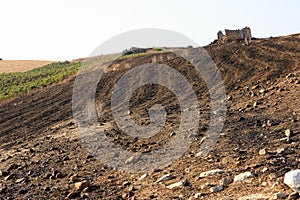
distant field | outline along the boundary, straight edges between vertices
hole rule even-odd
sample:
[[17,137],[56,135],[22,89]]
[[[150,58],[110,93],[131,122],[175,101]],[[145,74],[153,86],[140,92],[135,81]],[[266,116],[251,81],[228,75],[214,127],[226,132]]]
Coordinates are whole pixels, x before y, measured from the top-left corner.
[[22,72],[26,71],[39,67],[41,67],[48,64],[53,63],[53,61],[49,61],[31,60],[3,60],[1,61],[0,62],[0,73],[9,72]]
[[76,73],[82,63],[78,62],[74,63],[64,62],[52,62],[51,64],[43,65],[45,66],[22,72],[14,72],[0,73],[0,100],[6,99],[15,95],[21,94],[31,90],[39,88],[46,87],[52,84],[60,81],[72,74]]

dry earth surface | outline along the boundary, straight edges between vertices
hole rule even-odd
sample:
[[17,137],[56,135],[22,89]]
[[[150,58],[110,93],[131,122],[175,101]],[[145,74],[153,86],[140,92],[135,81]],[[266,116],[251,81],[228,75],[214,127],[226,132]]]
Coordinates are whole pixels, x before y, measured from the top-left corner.
[[0,73],[15,72],[22,72],[30,70],[36,68],[41,67],[48,64],[53,63],[53,61],[49,61],[33,60],[1,60],[0,63]]
[[[195,69],[184,60],[169,53],[153,55],[144,55],[139,57],[117,60],[99,82],[96,102],[103,106],[103,113],[98,122],[109,126],[105,129],[107,135],[114,143],[131,151],[145,152],[160,148],[171,140],[178,127],[180,113],[178,102],[173,94],[165,88],[157,86],[147,86],[139,88],[134,94],[130,103],[132,110],[132,116],[140,126],[150,122],[146,111],[152,104],[160,103],[164,105],[167,111],[166,125],[162,132],[148,140],[130,137],[121,132],[115,125],[110,108],[111,89],[116,80],[132,67],[146,63],[159,62],[175,68],[187,78],[196,92],[199,101],[197,108],[200,114],[199,128],[190,149],[179,159],[166,167],[158,168],[146,174],[140,173],[128,173],[110,168],[94,157],[84,146],[77,133],[76,124],[72,116],[72,92],[75,75],[62,82],[43,89],[33,91],[28,94],[0,103],[0,199],[64,199],[68,198],[85,199],[226,199],[281,199],[285,195],[290,199],[298,197],[288,196],[294,192],[282,182],[284,174],[290,170],[300,168],[300,147],[299,143],[300,129],[299,121],[300,107],[300,34],[290,36],[256,40],[248,46],[238,43],[219,45],[210,45],[205,47],[218,67],[225,83],[227,98],[227,114],[224,128],[217,144],[209,154],[203,157],[197,157],[196,153],[206,134],[210,113],[210,103],[209,94],[203,81],[196,74]],[[236,176],[247,171],[249,176],[244,181],[232,182]],[[207,175],[201,173],[211,170],[216,170]],[[168,174],[162,182],[156,180]],[[170,184],[178,183],[174,188],[170,188]]]

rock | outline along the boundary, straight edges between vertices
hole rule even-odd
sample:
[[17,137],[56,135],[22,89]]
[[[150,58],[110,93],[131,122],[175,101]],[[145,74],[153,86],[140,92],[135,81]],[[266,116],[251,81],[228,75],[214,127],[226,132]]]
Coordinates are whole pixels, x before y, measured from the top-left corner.
[[214,186],[209,189],[211,193],[212,192],[213,193],[218,192],[223,190],[223,186],[221,185],[217,185],[219,186]]
[[126,166],[127,164],[131,164],[137,162],[140,158],[140,156],[139,155],[135,155],[130,157],[125,161]]
[[260,184],[264,187],[268,186],[268,183],[267,182],[263,182]]
[[287,138],[288,143],[290,140],[291,135],[292,137],[292,133],[291,129],[287,129],[286,131],[285,129],[285,134]]
[[268,169],[269,168],[265,167],[260,171],[263,173],[267,171]]
[[122,195],[122,199],[127,199],[127,193],[123,193]]
[[233,182],[232,178],[226,177],[224,178],[222,178],[219,182],[219,184],[223,186],[227,186]]
[[75,183],[74,188],[75,186],[75,190],[80,191],[86,188],[87,186],[88,188],[90,184],[89,183],[87,180],[86,180],[79,182]]
[[184,183],[183,181],[179,181],[179,182],[174,183],[167,186],[166,187],[166,188],[171,189],[181,187],[185,184]]
[[266,149],[262,149],[259,151],[259,155],[266,155],[267,154],[267,150]]
[[162,176],[162,177],[155,181],[155,183],[159,183],[160,182],[169,180],[173,178],[174,177],[169,174],[166,174]]
[[298,192],[295,192],[291,193],[288,197],[289,200],[295,200],[300,198],[300,196]]
[[290,137],[292,133],[291,129],[286,129],[285,131],[285,135],[288,137]]
[[29,191],[25,189],[21,189],[20,191],[19,189],[19,194],[23,195],[21,194],[25,194]]
[[12,163],[14,164],[12,164],[8,167],[7,171],[10,171],[18,168],[19,167],[21,166],[18,164]]
[[202,193],[195,193],[194,198],[197,199],[201,197],[202,195]]
[[0,194],[4,193],[7,189],[8,188],[2,185],[0,185]]
[[9,175],[8,174],[8,172],[4,170],[0,170],[0,177],[5,176]]
[[74,191],[70,192],[67,196],[68,199],[72,199],[76,198],[80,196],[80,192],[79,192]]
[[3,179],[6,181],[9,180],[13,178],[14,175],[15,177],[15,174],[11,174],[7,176]]
[[269,127],[273,126],[273,124],[271,120],[267,120],[266,125]]
[[259,92],[261,94],[263,94],[267,91],[264,89],[260,89]]
[[170,133],[170,137],[172,137],[176,135],[176,133],[172,132]]
[[75,174],[73,175],[69,178],[70,183],[71,182],[79,182],[80,181],[80,177],[79,179],[78,174]]
[[20,183],[26,180],[24,179],[26,178],[22,178],[18,179],[14,182],[16,183]]
[[220,169],[213,169],[215,170],[205,171],[207,172],[202,172],[199,177],[202,178],[209,176],[216,175],[216,174],[220,174],[224,173],[224,170]]
[[258,103],[257,102],[256,100],[253,104],[253,108],[256,108]]
[[207,188],[212,185],[212,184],[208,182],[202,185],[201,185],[200,189],[201,187],[202,190]]
[[249,178],[254,177],[254,175],[250,172],[245,172],[240,174],[239,174],[234,177],[234,182],[243,181]]
[[140,181],[146,178],[148,175],[147,173],[144,174],[137,180]]
[[89,196],[89,194],[87,193],[81,193],[80,196],[81,198],[86,199],[90,199]]
[[127,186],[131,185],[131,182],[127,181],[126,181],[122,183],[122,185]]
[[63,174],[59,172],[59,174],[58,172],[55,176],[55,178],[63,178],[65,176]]
[[289,172],[287,172],[284,176],[284,183],[287,185],[296,192],[300,192],[300,169],[296,169],[298,170],[293,170]]
[[285,199],[286,198],[286,194],[282,192],[277,192],[279,193],[275,193],[272,197],[272,199]]
[[276,150],[277,154],[281,154],[286,155],[294,153],[294,151],[292,150],[290,150],[286,148],[282,147],[283,148],[280,148]]

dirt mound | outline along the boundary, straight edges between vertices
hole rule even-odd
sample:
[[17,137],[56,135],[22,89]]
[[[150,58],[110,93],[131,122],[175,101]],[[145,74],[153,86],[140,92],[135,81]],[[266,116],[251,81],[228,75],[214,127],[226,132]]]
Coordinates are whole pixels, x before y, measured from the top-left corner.
[[[228,107],[225,126],[216,146],[207,156],[198,158],[196,152],[205,136],[210,114],[210,103],[209,94],[203,81],[197,75],[191,64],[171,53],[154,54],[125,59],[116,60],[108,73],[105,74],[98,84],[97,101],[104,105],[103,116],[99,116],[99,122],[112,125],[106,131],[107,136],[116,144],[128,150],[145,152],[160,148],[172,139],[172,132],[176,132],[178,122],[180,118],[180,111],[176,97],[166,88],[156,85],[141,87],[134,94],[130,101],[132,117],[140,125],[149,124],[148,110],[150,106],[158,103],[163,105],[167,112],[166,125],[162,132],[154,136],[148,141],[130,137],[118,130],[114,123],[110,108],[111,91],[117,79],[134,66],[148,63],[157,62],[173,67],[186,77],[194,89],[199,100],[198,105],[200,120],[198,134],[188,151],[179,159],[167,167],[154,170],[147,175],[139,174],[130,174],[107,167],[87,151],[78,136],[72,114],[71,105],[74,76],[60,83],[44,89],[33,91],[23,96],[0,103],[0,155],[0,196],[6,199],[63,199],[67,198],[96,199],[227,199],[269,199],[279,191],[289,195],[293,191],[283,184],[283,177],[286,172],[300,167],[299,135],[300,131],[299,120],[300,107],[299,103],[300,93],[300,35],[293,35],[284,37],[256,40],[248,46],[238,43],[218,45],[213,44],[205,47],[217,65],[223,78],[227,93]],[[248,178],[244,181],[232,182],[239,173],[245,177],[245,171]],[[208,175],[200,174],[210,170],[215,170]],[[157,180],[164,176],[162,181]]]
[[30,70],[36,68],[41,67],[48,64],[53,63],[53,61],[49,61],[31,60],[1,60],[0,63],[0,73],[15,72],[22,72]]

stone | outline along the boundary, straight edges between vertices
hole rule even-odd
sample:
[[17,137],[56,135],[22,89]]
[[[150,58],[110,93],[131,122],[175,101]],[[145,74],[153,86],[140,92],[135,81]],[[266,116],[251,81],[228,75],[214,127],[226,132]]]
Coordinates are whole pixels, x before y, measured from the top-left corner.
[[295,200],[300,198],[300,196],[298,192],[295,192],[291,193],[288,197],[289,200]]
[[162,176],[162,177],[155,181],[155,183],[158,183],[163,181],[167,181],[173,178],[170,174],[166,174]]
[[253,104],[253,108],[256,108],[258,103],[255,101]]
[[268,169],[269,168],[265,167],[260,171],[263,173],[267,171]]
[[220,174],[224,173],[224,170],[220,169],[213,169],[215,170],[205,171],[207,172],[202,172],[199,177],[202,178],[209,176],[214,176],[212,175]]
[[292,136],[292,132],[291,129],[286,129],[284,133],[285,133],[286,137],[289,138]]
[[209,189],[211,193],[212,192],[213,193],[218,192],[223,190],[223,186],[221,185],[217,185],[219,186],[214,186]]
[[262,149],[259,151],[259,155],[266,155],[267,154],[267,150],[266,149]]
[[261,94],[263,94],[267,91],[264,89],[260,89],[259,92]]
[[126,181],[122,183],[122,185],[127,186],[131,185],[131,182],[127,181]]
[[263,182],[260,184],[264,187],[268,186],[268,182]]
[[247,180],[247,179],[255,176],[250,172],[246,172],[239,174],[234,177],[234,182],[243,181]]
[[282,192],[279,192],[275,193],[272,197],[272,199],[285,199],[286,198],[286,194]]
[[206,183],[200,186],[202,187],[200,187],[202,190],[207,188],[212,185],[211,184],[211,183],[208,182]]
[[74,191],[70,192],[67,196],[68,199],[72,199],[76,198],[80,196],[80,192],[79,192]]
[[172,137],[176,135],[176,133],[172,132],[170,133],[170,137]]
[[24,179],[26,178],[22,178],[18,179],[14,182],[16,183],[20,183],[26,180]]
[[283,147],[281,148],[279,148],[276,150],[277,154],[281,154],[285,155],[294,153],[294,151]]
[[179,182],[174,183],[167,186],[166,187],[166,188],[171,189],[180,187],[184,186],[184,182],[183,181],[179,181]]
[[70,183],[71,182],[79,182],[80,181],[80,177],[79,179],[78,174],[75,174],[73,175],[69,178]]
[[76,182],[74,186],[75,188],[75,190],[80,191],[86,188],[87,186],[88,188],[90,184],[89,183],[87,180],[83,180],[85,181],[77,182]]
[[146,178],[148,175],[147,173],[144,174],[137,180],[140,181]]
[[222,178],[219,182],[219,184],[223,186],[227,186],[233,182],[232,178],[226,177],[224,178]]
[[289,172],[287,172],[284,176],[284,183],[287,185],[296,192],[300,192],[300,169],[296,169],[298,170],[293,170]]
[[195,193],[194,198],[197,199],[201,197],[202,195],[202,193]]
[[22,190],[19,190],[19,194],[24,194],[28,193],[28,190],[24,189],[20,189]]
[[10,171],[18,168],[19,167],[21,166],[18,164],[12,163],[14,164],[12,164],[8,167],[7,171]]
[[4,170],[0,170],[0,177],[5,176],[9,175],[8,174],[8,172]]

